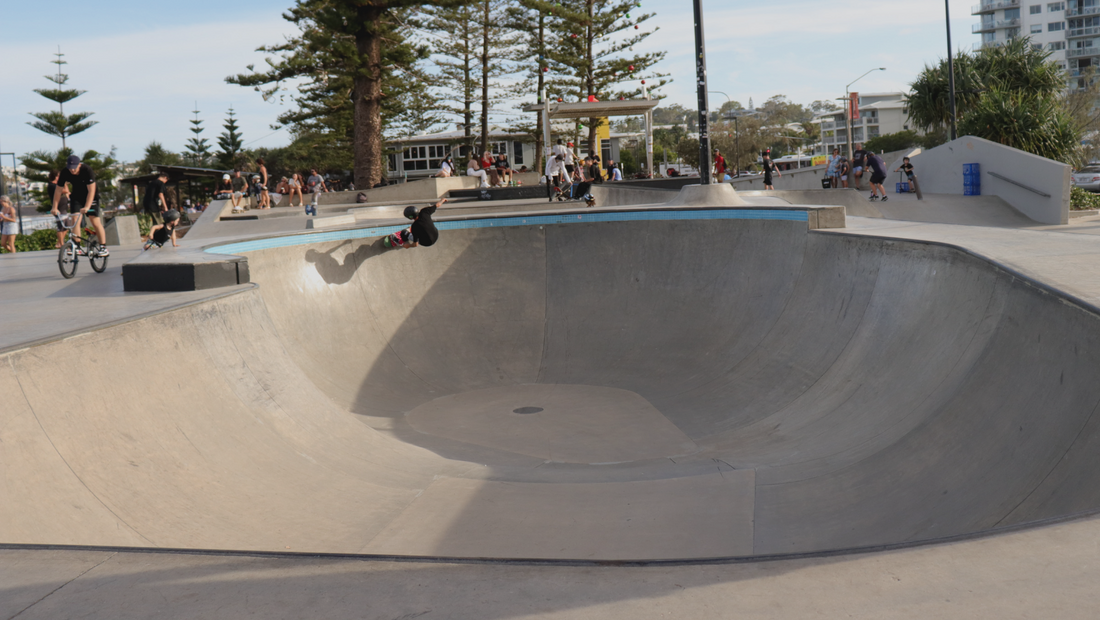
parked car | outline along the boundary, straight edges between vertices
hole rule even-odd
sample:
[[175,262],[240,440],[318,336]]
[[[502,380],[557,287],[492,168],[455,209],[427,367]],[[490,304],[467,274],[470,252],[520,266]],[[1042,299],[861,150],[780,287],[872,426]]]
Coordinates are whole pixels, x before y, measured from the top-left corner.
[[1074,172],[1071,176],[1071,181],[1073,185],[1092,192],[1096,192],[1100,193],[1100,166],[1088,166],[1078,171]]

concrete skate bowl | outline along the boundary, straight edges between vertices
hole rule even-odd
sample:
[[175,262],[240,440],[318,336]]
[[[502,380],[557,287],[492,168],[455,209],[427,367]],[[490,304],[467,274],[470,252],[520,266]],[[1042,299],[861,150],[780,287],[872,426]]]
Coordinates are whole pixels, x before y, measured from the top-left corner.
[[[8,398],[0,428],[6,501],[0,503],[3,542],[499,558],[632,560],[767,556],[936,541],[1082,513],[1100,506],[1098,424],[1100,327],[1095,314],[961,251],[937,246],[807,231],[804,221],[716,220],[712,221],[635,221],[448,230],[434,248],[382,251],[376,238],[328,240],[248,252],[256,289],[8,355],[0,383]],[[56,377],[73,359],[95,362],[96,377],[75,393]]]

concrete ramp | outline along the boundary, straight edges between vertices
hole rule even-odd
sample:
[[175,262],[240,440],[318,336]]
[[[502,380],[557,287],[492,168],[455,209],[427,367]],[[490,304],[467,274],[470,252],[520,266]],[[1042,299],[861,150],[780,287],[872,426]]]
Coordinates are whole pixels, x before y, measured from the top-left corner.
[[[940,246],[807,231],[806,222],[778,220],[643,220],[447,230],[433,248],[384,251],[378,241],[311,237],[313,243],[249,252],[253,290],[2,356],[0,386],[8,397],[0,411],[0,536],[3,542],[521,558],[650,559],[762,556],[938,540],[1100,508],[1100,383],[1100,321],[1094,311],[1074,305],[974,257]],[[90,371],[80,385],[57,375],[76,360]]]

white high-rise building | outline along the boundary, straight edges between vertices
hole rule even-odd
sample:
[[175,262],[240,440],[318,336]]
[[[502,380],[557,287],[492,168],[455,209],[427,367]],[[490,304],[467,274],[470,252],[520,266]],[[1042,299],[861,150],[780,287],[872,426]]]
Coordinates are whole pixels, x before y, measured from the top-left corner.
[[[1081,34],[1071,36],[1075,24],[1084,15],[1100,15],[1100,0],[1064,0],[1053,2],[1038,2],[1032,3],[1027,0],[989,0],[973,7],[972,14],[980,18],[980,22],[972,27],[972,32],[981,36],[981,41],[975,48],[1000,45],[1017,37],[1029,37],[1032,45],[1042,47],[1052,52],[1051,58],[1064,68],[1077,69],[1081,53],[1073,53],[1074,43]],[[1092,19],[1096,19],[1096,26],[1100,26],[1100,18],[1092,18],[1088,24],[1092,26]],[[1085,28],[1093,30],[1093,34],[1100,34],[1100,28]],[[1100,56],[1100,46],[1096,50],[1096,56]],[[1091,39],[1088,46],[1092,46]]]

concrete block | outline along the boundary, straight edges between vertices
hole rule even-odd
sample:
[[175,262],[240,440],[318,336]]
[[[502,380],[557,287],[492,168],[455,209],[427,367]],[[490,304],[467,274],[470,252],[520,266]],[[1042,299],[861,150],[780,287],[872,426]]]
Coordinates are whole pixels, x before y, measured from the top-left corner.
[[137,216],[122,216],[112,218],[106,222],[105,227],[107,241],[107,245],[111,246],[128,245],[136,245],[141,243],[141,236]]
[[356,223],[356,214],[345,214],[343,215],[320,217],[314,217],[307,221],[306,229],[312,229],[330,228],[342,226],[353,225]]

